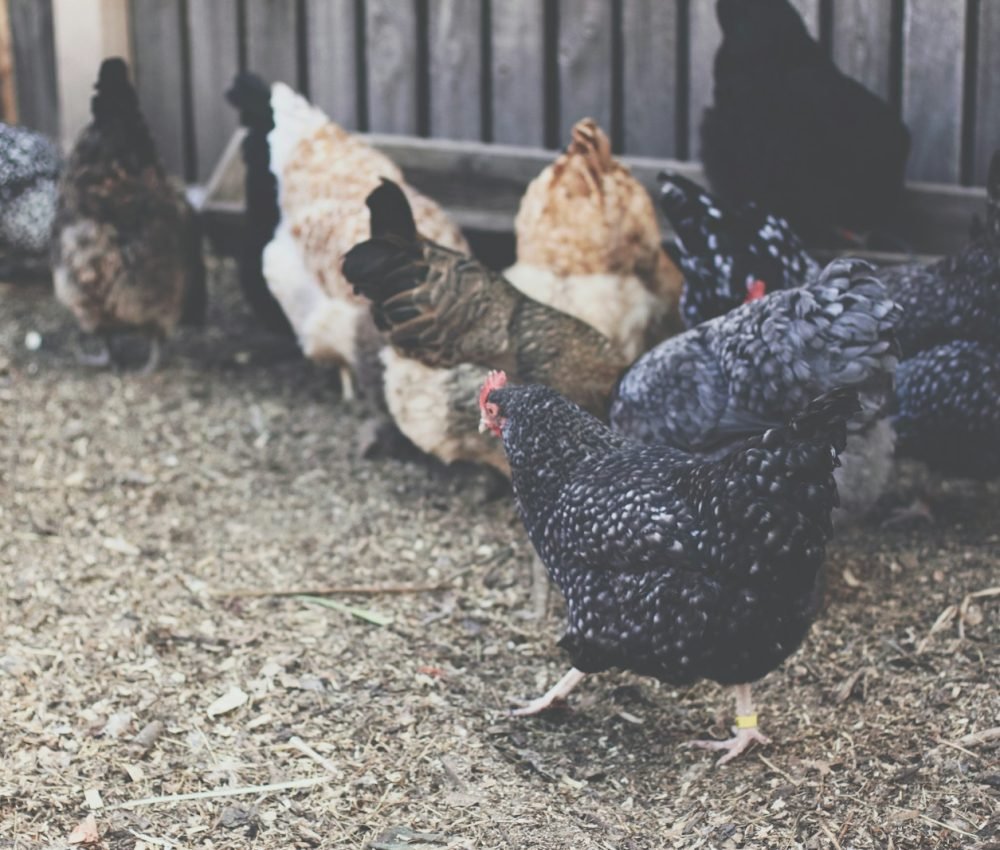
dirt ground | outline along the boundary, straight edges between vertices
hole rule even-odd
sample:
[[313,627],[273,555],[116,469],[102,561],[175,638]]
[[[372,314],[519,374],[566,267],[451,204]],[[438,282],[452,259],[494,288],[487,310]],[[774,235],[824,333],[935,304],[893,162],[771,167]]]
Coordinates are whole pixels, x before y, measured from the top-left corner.
[[[626,674],[610,673],[585,681],[566,708],[535,719],[508,719],[509,698],[537,695],[565,671],[558,610],[542,622],[529,619],[530,550],[507,492],[482,471],[443,468],[424,460],[362,459],[357,448],[364,429],[359,406],[341,402],[334,378],[297,358],[292,347],[254,332],[226,262],[213,275],[214,306],[207,331],[181,333],[154,376],[88,370],[74,364],[74,325],[42,286],[0,289],[0,848],[70,847],[95,826],[102,848],[525,848],[642,850],[660,848],[1000,848],[1000,522],[1000,488],[939,481],[907,466],[891,496],[897,505],[926,492],[937,522],[882,531],[876,523],[840,533],[830,549],[828,607],[801,651],[757,688],[762,725],[774,742],[718,769],[709,753],[682,748],[687,738],[724,733],[730,697],[709,682],[681,691]],[[352,586],[382,592],[327,595],[332,608],[305,597]]]

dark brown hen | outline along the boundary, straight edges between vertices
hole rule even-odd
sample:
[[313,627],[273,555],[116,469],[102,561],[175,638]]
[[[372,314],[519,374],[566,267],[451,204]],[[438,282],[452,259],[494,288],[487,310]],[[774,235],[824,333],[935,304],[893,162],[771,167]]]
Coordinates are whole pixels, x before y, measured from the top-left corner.
[[[92,103],[93,120],[82,132],[70,156],[61,179],[52,248],[56,296],[73,312],[83,331],[107,337],[119,331],[137,330],[149,335],[151,345],[147,371],[156,367],[160,341],[182,321],[196,324],[203,320],[206,304],[201,238],[193,210],[165,173],[144,120],[124,60],[108,59],[102,64]],[[107,349],[96,362],[107,362],[111,354]]]
[[551,385],[593,414],[605,417],[612,389],[627,364],[621,352],[603,335],[581,321],[525,296],[502,277],[472,258],[418,237],[405,196],[393,182],[387,180],[367,199],[373,222],[373,238],[354,247],[345,257],[342,271],[358,292],[372,300],[375,321],[397,351],[434,368],[448,368],[466,364],[506,370],[517,381]]

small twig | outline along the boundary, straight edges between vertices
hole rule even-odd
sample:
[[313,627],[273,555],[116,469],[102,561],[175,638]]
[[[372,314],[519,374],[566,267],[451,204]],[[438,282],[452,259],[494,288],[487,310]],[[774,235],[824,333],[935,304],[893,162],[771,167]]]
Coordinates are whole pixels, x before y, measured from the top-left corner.
[[934,819],[922,814],[918,814],[920,818],[930,823],[957,833],[967,837],[977,838],[978,836],[955,827],[943,822]]
[[790,784],[797,787],[802,784],[802,779],[797,780],[795,779],[785,771],[777,766],[763,755],[758,753],[758,757],[768,768],[784,777]]
[[289,739],[288,744],[320,765],[332,775],[336,776],[340,776],[342,772],[336,766],[333,762],[321,755],[297,736],[294,736]]
[[310,588],[261,590],[241,590],[216,592],[215,596],[249,598],[300,596],[366,595],[414,594],[435,592],[450,589],[450,582],[441,582],[436,584],[414,585],[356,585],[334,586],[314,589]]
[[186,801],[253,794],[269,793],[277,791],[299,789],[321,784],[331,781],[332,777],[327,775],[270,784],[247,786],[225,787],[198,792],[194,792],[172,795],[163,795],[122,802],[110,807],[112,809],[127,809],[162,803],[170,803]]
[[941,738],[937,738],[938,744],[950,747],[967,755],[980,761],[981,756],[956,743]]
[[1000,726],[965,735],[955,743],[965,746],[973,746],[989,742],[1000,738]]
[[819,820],[819,825],[821,830],[829,839],[837,850],[841,850],[841,845],[837,838],[829,828],[828,828],[823,820]]
[[126,831],[142,841],[152,844],[167,847],[180,847],[180,844],[170,839],[163,837],[158,837],[149,835],[127,828]]

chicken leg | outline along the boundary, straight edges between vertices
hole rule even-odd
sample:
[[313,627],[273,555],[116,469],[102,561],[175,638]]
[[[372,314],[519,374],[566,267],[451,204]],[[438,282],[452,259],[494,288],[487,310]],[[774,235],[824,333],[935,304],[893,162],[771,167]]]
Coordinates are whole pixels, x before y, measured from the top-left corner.
[[525,703],[520,707],[509,712],[511,716],[529,716],[537,714],[552,707],[554,703],[565,700],[568,695],[582,680],[586,674],[572,667],[558,683],[542,696],[534,700]]
[[547,569],[539,556],[534,553],[531,574],[531,618],[541,621],[545,619],[548,613],[551,589],[550,578]]
[[161,357],[161,337],[159,333],[155,331],[149,334],[149,348],[147,362],[139,369],[139,374],[144,375],[149,375],[156,371],[159,365]]
[[79,364],[87,367],[96,368],[103,368],[112,364],[112,355],[109,340],[106,335],[100,335],[98,338],[100,346],[95,352],[88,352],[84,347],[81,341],[76,353],[76,359]]
[[734,759],[748,748],[754,742],[765,744],[769,743],[769,739],[760,732],[757,725],[757,718],[752,699],[750,684],[742,684],[734,687],[736,699],[736,724],[733,728],[734,737],[724,740],[697,740],[688,742],[688,746],[706,749],[726,751],[716,764],[722,765]]

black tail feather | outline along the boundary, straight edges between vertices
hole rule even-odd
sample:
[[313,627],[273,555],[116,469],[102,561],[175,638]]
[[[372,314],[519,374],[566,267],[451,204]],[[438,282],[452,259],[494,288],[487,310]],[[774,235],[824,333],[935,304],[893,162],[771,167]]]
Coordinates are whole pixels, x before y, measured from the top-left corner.
[[139,109],[138,98],[129,78],[128,66],[123,59],[115,57],[104,60],[101,64],[97,81],[95,85],[95,93],[91,101],[91,108],[94,119],[101,122],[120,115],[130,116],[137,113]]
[[383,177],[381,185],[369,194],[366,200],[371,216],[371,237],[394,236],[405,241],[416,241],[418,237],[416,225],[410,204],[402,190],[396,183]]
[[255,129],[267,132],[274,128],[273,112],[270,102],[270,86],[259,76],[247,70],[236,75],[232,84],[225,94],[227,101],[240,112],[240,123],[249,129]]

